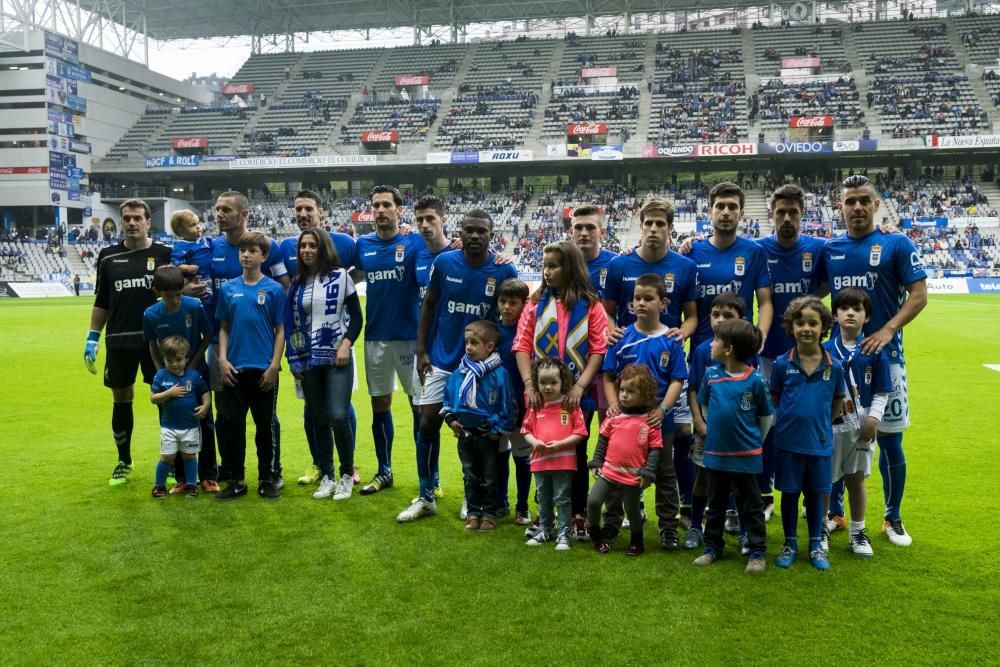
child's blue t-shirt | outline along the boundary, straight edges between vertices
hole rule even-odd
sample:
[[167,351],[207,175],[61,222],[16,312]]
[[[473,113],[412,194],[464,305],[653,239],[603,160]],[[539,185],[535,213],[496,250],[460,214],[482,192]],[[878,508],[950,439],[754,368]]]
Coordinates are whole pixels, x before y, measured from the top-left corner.
[[172,313],[168,312],[163,302],[159,301],[144,311],[144,339],[147,343],[160,341],[171,336],[180,336],[185,338],[190,345],[192,354],[197,351],[203,336],[212,337],[212,327],[207,314],[200,300],[189,296],[182,296],[177,312]]
[[270,366],[274,348],[276,326],[283,325],[286,298],[284,289],[274,280],[264,275],[258,283],[249,286],[241,277],[227,281],[218,293],[216,316],[217,322],[227,321],[229,334],[227,353],[227,359],[237,370],[254,369],[265,370]]
[[838,330],[823,346],[833,358],[841,362],[845,373],[845,380],[849,394],[860,408],[869,409],[875,394],[892,392],[893,388],[888,355],[885,349],[874,355],[863,354],[860,346],[865,337],[860,335],[853,348],[848,348],[844,343]]
[[773,413],[765,380],[753,367],[741,375],[731,376],[720,364],[707,369],[698,391],[698,402],[706,412],[707,427],[704,454],[704,464],[707,469],[754,474],[762,473],[762,438],[759,419]]
[[801,454],[816,456],[833,456],[833,439],[831,415],[833,400],[847,396],[842,364],[824,350],[820,364],[811,375],[806,375],[800,364],[796,349],[792,349],[775,361],[770,381],[771,394],[778,398],[774,431],[774,444],[778,449]]
[[518,368],[515,354],[512,348],[517,331],[517,323],[507,326],[498,321],[499,337],[497,351],[511,380],[514,398],[518,409],[516,417],[518,425],[522,417],[526,414],[524,397],[525,387]]
[[201,402],[201,397],[210,389],[200,373],[186,368],[183,376],[178,377],[169,372],[165,367],[156,372],[151,387],[151,394],[160,393],[178,384],[184,385],[189,390],[184,396],[171,398],[159,405],[160,409],[160,424],[162,428],[168,428],[176,430],[185,430],[199,427],[198,419],[194,416],[194,412]]
[[171,258],[171,264],[177,266],[183,264],[194,265],[198,267],[197,276],[201,282],[211,285],[212,281],[212,252],[211,241],[206,237],[202,236],[194,241],[189,241],[182,239],[175,239],[172,247]]
[[[628,364],[640,364],[649,368],[657,382],[657,400],[661,402],[672,380],[688,380],[688,370],[684,358],[683,348],[680,343],[666,335],[666,330],[654,335],[650,335],[639,332],[632,324],[625,328],[621,339],[606,352],[602,366],[602,372],[611,373],[617,378]],[[665,433],[673,430],[673,409],[664,416]]]
[[380,239],[375,232],[360,237],[357,241],[357,267],[365,271],[366,288],[365,341],[416,340],[420,303],[420,292],[415,270],[418,253],[427,246],[418,234],[399,235],[387,240]]

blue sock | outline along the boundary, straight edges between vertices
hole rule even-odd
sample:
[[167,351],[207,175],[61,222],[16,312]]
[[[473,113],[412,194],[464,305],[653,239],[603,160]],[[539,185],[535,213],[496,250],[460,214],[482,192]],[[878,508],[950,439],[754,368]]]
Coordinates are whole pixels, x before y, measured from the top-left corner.
[[348,411],[348,420],[351,427],[352,439],[352,452],[356,451],[357,425],[357,419],[353,404],[350,404]]
[[517,492],[516,511],[524,512],[528,511],[529,507],[528,503],[532,478],[530,467],[530,458],[527,456],[522,457],[514,456],[515,474]]
[[391,450],[394,433],[393,419],[391,411],[373,413],[372,430],[376,455],[378,463],[378,474],[391,475]]
[[824,503],[823,494],[812,492],[804,492],[804,503],[806,507],[810,550],[818,548],[821,539],[826,517],[823,512]]
[[837,516],[845,516],[844,508],[845,486],[845,482],[843,476],[833,484],[831,493],[829,510],[830,514]]
[[496,453],[497,461],[497,509],[509,509],[509,499],[508,495],[509,487],[510,459],[511,453],[509,450]]
[[900,507],[904,492],[906,476],[906,465],[902,445],[902,433],[892,433],[890,434],[878,434],[877,439],[880,448],[879,467],[882,476],[885,507],[885,520],[900,520]]
[[419,494],[421,498],[430,502],[434,501],[433,489],[434,490],[433,476],[431,472],[431,467],[432,445],[430,439],[418,430],[415,435],[415,443],[417,470],[419,482]]
[[172,464],[159,460],[156,465],[155,470],[155,485],[160,486],[165,486],[168,474],[172,469]]
[[198,462],[197,457],[193,457],[190,459],[184,459],[185,480],[187,485],[195,485],[198,478]]
[[433,486],[436,488],[440,487],[439,455],[440,449],[440,431],[436,431],[433,435],[429,437],[429,441],[431,450],[434,454],[431,460],[431,471],[433,482]]
[[797,525],[798,519],[799,493],[782,493],[780,506],[781,510],[782,525],[784,533],[785,542],[789,543],[793,541],[797,544]]

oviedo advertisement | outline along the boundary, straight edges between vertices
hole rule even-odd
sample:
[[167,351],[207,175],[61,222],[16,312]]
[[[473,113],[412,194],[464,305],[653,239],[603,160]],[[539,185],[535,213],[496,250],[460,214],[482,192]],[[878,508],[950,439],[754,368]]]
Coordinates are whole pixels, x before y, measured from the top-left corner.
[[853,152],[869,152],[877,150],[877,140],[865,139],[839,141],[792,141],[756,144],[750,143],[716,144],[702,144],[667,146],[659,146],[647,145],[641,149],[641,158],[690,158],[733,157],[759,155],[802,155]]

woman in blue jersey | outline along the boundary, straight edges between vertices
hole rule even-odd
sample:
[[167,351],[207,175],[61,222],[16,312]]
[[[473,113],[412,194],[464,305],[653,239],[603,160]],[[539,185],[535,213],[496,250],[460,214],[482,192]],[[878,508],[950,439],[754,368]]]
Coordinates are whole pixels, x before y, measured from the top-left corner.
[[[298,271],[289,288],[285,320],[287,358],[293,375],[301,381],[306,402],[311,411],[318,462],[322,476],[315,498],[348,499],[353,491],[353,435],[348,417],[353,379],[353,343],[361,332],[363,318],[359,298],[347,269],[343,267],[328,235],[316,229],[307,229],[300,234],[297,247]],[[333,464],[334,440],[340,461],[339,475],[334,475]]]

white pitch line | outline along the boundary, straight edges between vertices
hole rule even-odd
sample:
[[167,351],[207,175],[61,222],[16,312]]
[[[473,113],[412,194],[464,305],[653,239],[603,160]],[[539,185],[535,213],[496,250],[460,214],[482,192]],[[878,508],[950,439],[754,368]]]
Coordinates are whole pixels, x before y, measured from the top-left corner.
[[1000,372],[1000,364],[983,364],[983,366],[989,369]]

